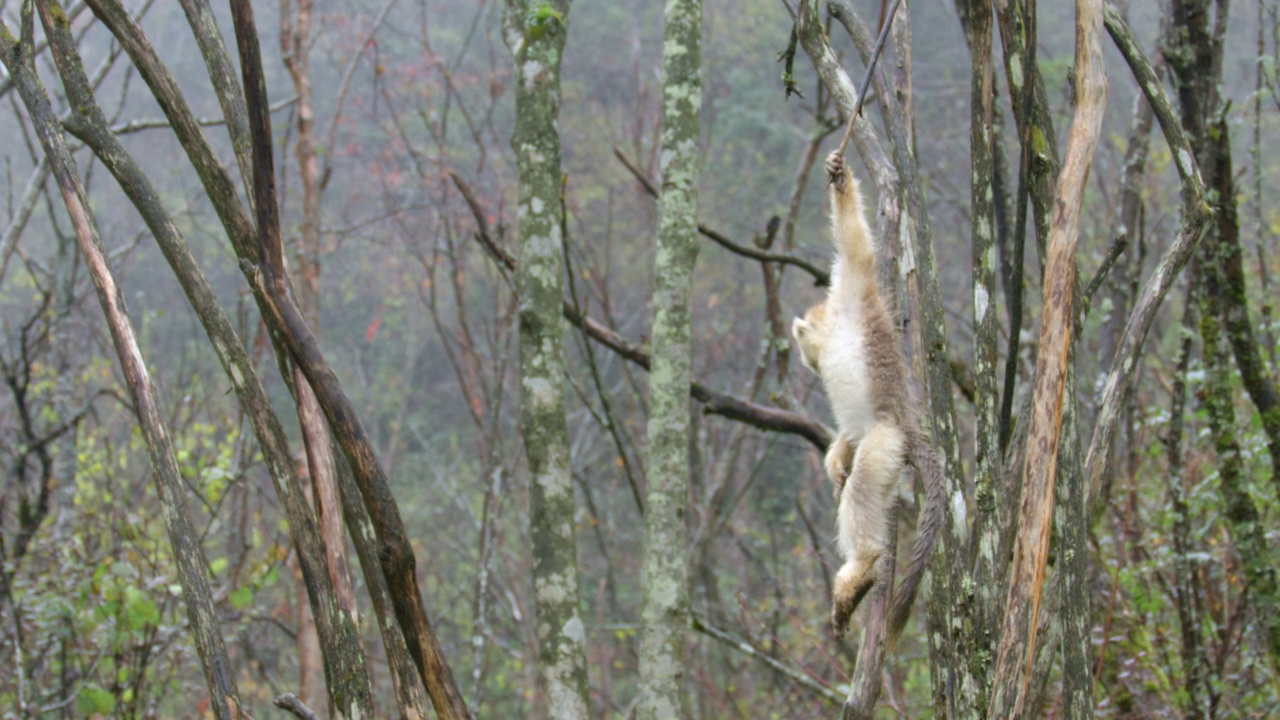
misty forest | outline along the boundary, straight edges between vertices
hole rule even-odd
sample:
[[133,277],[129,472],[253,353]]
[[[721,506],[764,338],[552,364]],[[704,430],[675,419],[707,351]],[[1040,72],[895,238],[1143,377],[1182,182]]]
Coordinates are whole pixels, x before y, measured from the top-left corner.
[[1280,709],[1280,270],[1280,0],[0,0],[0,718],[530,718],[545,720],[698,718],[1269,718]]

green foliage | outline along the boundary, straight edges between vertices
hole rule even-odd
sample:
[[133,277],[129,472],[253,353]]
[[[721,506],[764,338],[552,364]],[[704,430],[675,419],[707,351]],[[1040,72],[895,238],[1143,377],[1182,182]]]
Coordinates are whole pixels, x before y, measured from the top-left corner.
[[76,700],[77,709],[83,716],[102,715],[110,714],[115,709],[116,699],[112,693],[96,685],[90,685],[82,689]]

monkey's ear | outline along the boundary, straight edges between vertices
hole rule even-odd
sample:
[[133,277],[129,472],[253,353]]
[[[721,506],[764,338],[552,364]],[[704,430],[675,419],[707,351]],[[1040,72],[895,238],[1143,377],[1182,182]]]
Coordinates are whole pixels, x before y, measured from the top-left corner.
[[805,367],[815,372],[818,372],[816,354],[811,335],[815,328],[811,322],[803,318],[794,318],[792,326],[792,331],[799,350],[801,360]]
[[793,319],[792,328],[793,335],[798,343],[803,345],[804,341],[804,337],[812,328],[812,324],[803,318],[797,317]]

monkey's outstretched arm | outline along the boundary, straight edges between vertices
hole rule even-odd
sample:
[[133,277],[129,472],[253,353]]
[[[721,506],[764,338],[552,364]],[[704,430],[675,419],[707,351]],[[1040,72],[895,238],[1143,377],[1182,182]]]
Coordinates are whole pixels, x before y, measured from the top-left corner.
[[834,152],[827,157],[825,165],[828,174],[832,207],[833,232],[839,254],[835,275],[845,275],[846,279],[863,278],[874,278],[876,271],[876,250],[871,231],[864,214],[864,207],[858,183],[843,158]]

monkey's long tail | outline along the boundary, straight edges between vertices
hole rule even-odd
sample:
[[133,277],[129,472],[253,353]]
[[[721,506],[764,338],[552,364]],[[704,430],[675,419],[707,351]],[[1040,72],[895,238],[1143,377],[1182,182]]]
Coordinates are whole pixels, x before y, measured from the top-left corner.
[[909,620],[915,599],[943,521],[945,494],[943,470],[928,440],[922,433],[916,432],[911,439],[908,460],[923,480],[925,489],[925,500],[921,521],[909,563],[894,597],[888,613],[888,639],[891,644],[896,640]]

